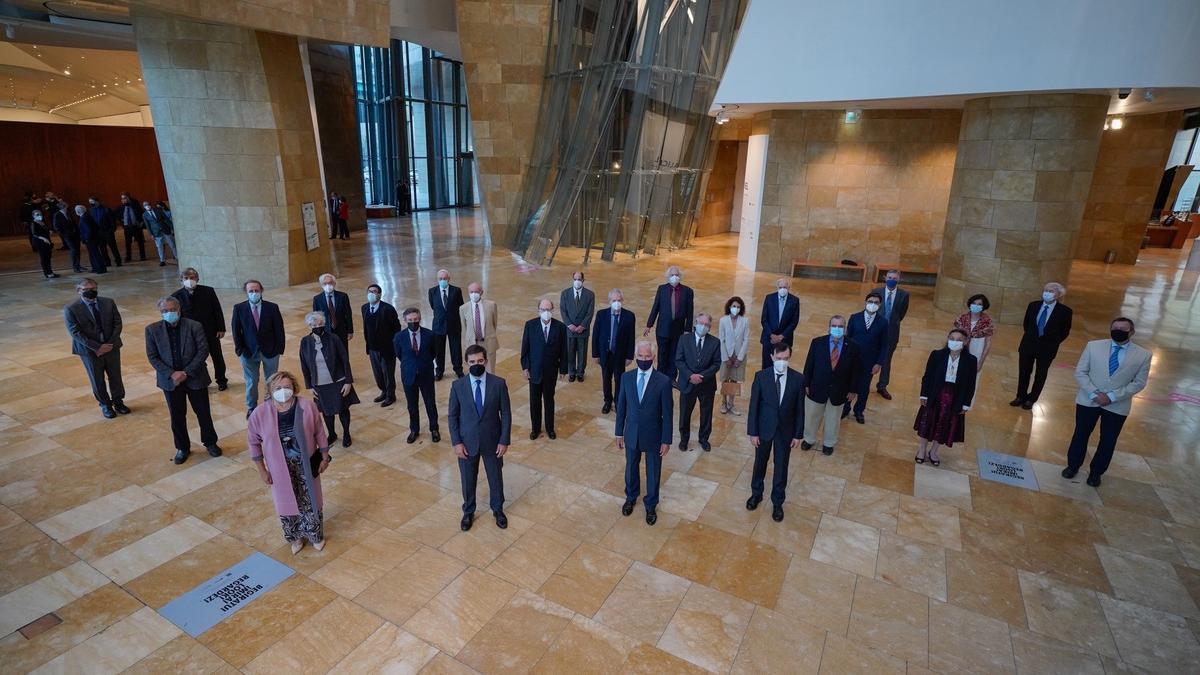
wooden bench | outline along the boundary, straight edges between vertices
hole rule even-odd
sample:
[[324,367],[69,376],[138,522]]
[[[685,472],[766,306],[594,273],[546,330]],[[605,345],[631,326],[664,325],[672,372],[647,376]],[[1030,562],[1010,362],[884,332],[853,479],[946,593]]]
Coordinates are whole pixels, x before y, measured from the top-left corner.
[[368,205],[365,207],[366,211],[366,217],[371,219],[384,218],[391,218],[396,216],[396,207],[384,204],[378,204],[376,205]]
[[793,260],[791,277],[797,278],[843,281],[851,281],[861,283],[866,280],[866,267],[861,264],[847,265],[837,262],[802,260]]
[[886,273],[890,270],[897,270],[901,273],[903,284],[917,286],[936,286],[938,274],[938,266],[925,266],[905,265],[892,262],[879,261],[872,265],[872,279],[874,283],[881,283],[885,281]]

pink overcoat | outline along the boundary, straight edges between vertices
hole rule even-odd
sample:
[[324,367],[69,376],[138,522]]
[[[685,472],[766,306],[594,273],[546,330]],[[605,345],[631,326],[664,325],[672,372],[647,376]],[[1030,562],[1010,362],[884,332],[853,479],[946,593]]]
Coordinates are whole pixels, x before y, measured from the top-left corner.
[[[277,411],[272,401],[266,401],[257,406],[248,419],[247,438],[251,458],[261,456],[272,478],[271,492],[278,515],[283,516],[299,515],[296,496],[292,488],[284,452],[279,437]],[[297,421],[302,418],[303,433],[297,436],[297,442],[307,458],[327,445],[324,424],[319,410],[314,402],[306,398],[296,397]],[[316,508],[323,509],[323,501],[320,478],[312,477],[313,495]]]

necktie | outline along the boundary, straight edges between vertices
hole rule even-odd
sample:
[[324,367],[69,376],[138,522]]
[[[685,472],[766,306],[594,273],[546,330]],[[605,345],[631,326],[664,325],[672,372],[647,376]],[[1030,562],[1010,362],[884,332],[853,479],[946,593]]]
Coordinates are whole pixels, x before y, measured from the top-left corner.
[[644,395],[647,378],[647,370],[639,370],[638,398],[640,403],[642,400]]
[[869,313],[864,314],[865,327],[868,331],[872,325],[873,319],[873,315]]
[[335,307],[335,303],[333,294],[327,294],[327,306],[329,310],[330,329],[336,329],[337,325]]
[[260,327],[260,314],[258,305],[252,305],[252,311],[254,322],[256,329]]
[[698,336],[697,339],[696,344],[697,348],[697,352],[700,352],[702,349],[703,340],[703,336]]
[[894,292],[889,290],[887,294],[885,305],[885,318],[890,319],[892,311]]
[[475,380],[474,402],[477,414],[478,417],[482,417],[483,409],[483,398],[481,388],[482,379]]
[[1037,319],[1038,337],[1043,336],[1048,317],[1049,309],[1049,305],[1043,304],[1042,309]]
[[418,352],[419,348],[417,336],[417,332],[410,332],[411,340],[411,344],[414,354]]
[[783,396],[783,389],[782,380],[784,376],[780,374],[776,376],[776,381],[775,383],[776,387],[777,399],[781,404]]
[[548,336],[549,324],[543,323],[542,326],[543,330],[544,342],[548,343]]
[[615,342],[617,330],[617,324],[618,314],[614,312],[611,314],[610,329],[609,352],[615,351]]
[[373,315],[375,314],[377,307],[378,306],[371,306],[371,312],[369,312]]
[[474,312],[474,317],[475,327],[474,327],[476,339],[478,341],[483,341],[484,338],[481,317],[480,303],[475,303]]
[[575,299],[577,303],[580,299],[580,291],[577,290],[575,293]]
[[679,286],[672,286],[672,320],[678,316],[678,306]]
[[777,321],[778,325],[782,325],[782,318],[786,305],[786,297],[779,300],[778,304],[778,308]]
[[98,303],[92,304],[86,303],[92,317],[100,333],[101,341],[103,343],[105,338],[98,308]]
[[1109,358],[1108,369],[1109,375],[1111,376],[1115,373],[1119,366],[1119,360],[1118,356],[1124,346],[1114,344]]
[[830,356],[831,366],[831,370],[836,370],[840,358],[841,344],[841,340],[835,342]]
[[448,305],[448,291],[443,289],[441,293],[442,298],[443,308],[446,308]]

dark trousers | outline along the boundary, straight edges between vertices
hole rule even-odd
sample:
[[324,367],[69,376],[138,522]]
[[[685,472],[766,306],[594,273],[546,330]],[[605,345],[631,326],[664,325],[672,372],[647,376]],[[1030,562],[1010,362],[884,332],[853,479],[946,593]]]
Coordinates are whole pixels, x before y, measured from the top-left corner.
[[893,355],[898,345],[899,333],[898,327],[889,337],[889,341],[886,347],[886,359],[882,365],[876,387],[880,389],[886,388],[890,381],[890,369]]
[[[1037,402],[1046,381],[1053,357],[1037,356],[1020,352],[1019,357],[1018,389],[1017,397],[1030,402]],[[1029,389],[1030,376],[1032,372],[1033,380],[1032,389]]]
[[505,499],[504,495],[502,470],[503,466],[503,458],[496,456],[494,447],[489,451],[481,451],[464,459],[458,459],[463,497],[463,514],[473,514],[476,509],[476,492],[480,460],[482,459],[489,487],[489,507],[493,513],[502,511]]
[[372,350],[368,354],[377,387],[386,400],[395,400],[396,396],[395,366],[396,360],[394,355]]
[[335,234],[344,239],[348,239],[349,237],[348,221],[339,217],[336,222],[337,228]]
[[700,405],[699,438],[700,443],[708,443],[711,434],[713,406],[716,392],[715,387],[701,390],[694,386],[690,392],[680,394],[680,411],[679,430],[681,442],[687,442],[690,437],[690,429],[692,414],[698,400]]
[[773,456],[774,463],[771,501],[773,505],[781,505],[785,500],[792,439],[777,433],[774,438],[761,437],[759,446],[755,450],[755,454],[751,484],[752,495],[761,499],[763,495],[766,470],[768,461]]
[[216,338],[215,333],[206,335],[208,347],[208,351],[213,364],[215,381],[218,385],[227,384],[226,365],[221,348],[221,344],[220,340]]
[[646,492],[643,502],[647,510],[654,509],[659,501],[659,489],[662,459],[658,447],[641,450],[632,449],[637,440],[632,440],[626,446],[625,490],[626,500],[630,502],[636,501],[641,491],[640,478],[641,471],[640,466],[642,454],[646,455]]
[[[449,333],[445,335],[434,335],[435,374],[441,374],[445,372],[447,341],[449,344],[450,359],[455,375],[461,377],[463,373],[462,360],[461,333]],[[496,359],[495,355],[488,354],[489,358]]]
[[532,431],[539,432],[543,427],[543,409],[545,417],[545,430],[554,431],[556,377],[557,373],[552,370],[543,375],[541,384],[530,382],[530,412]]
[[573,334],[569,333],[566,346],[567,350],[568,368],[569,374],[578,377],[582,377],[585,373],[586,367],[588,360],[588,334]]
[[[349,436],[349,429],[351,418],[350,412],[348,406],[336,415],[341,424],[344,436]],[[323,415],[327,436],[330,443],[336,435],[334,423],[335,415]]]
[[39,260],[44,276],[48,276],[53,273],[51,266],[51,257],[53,250],[53,245],[44,242],[40,240],[35,240],[34,246],[39,258]]
[[868,365],[860,362],[859,365],[857,379],[851,384],[851,391],[857,395],[852,406],[848,399],[843,407],[843,412],[849,412],[852,408],[855,415],[859,416],[864,414],[870,390],[870,384],[873,377],[872,372],[874,364]]
[[114,349],[102,356],[98,356],[93,353],[79,355],[89,379],[94,397],[100,405],[106,407],[123,400],[125,393],[120,370],[120,349]]
[[107,270],[107,263],[106,258],[99,244],[89,241],[86,245],[90,265],[92,273],[105,273]]
[[80,261],[81,253],[80,249],[81,243],[78,237],[67,236],[62,238],[69,251],[69,255],[71,264],[74,271],[78,272],[82,271]]
[[1081,466],[1086,456],[1088,442],[1099,421],[1100,427],[1100,435],[1096,450],[1089,467],[1089,473],[1102,476],[1110,464],[1120,432],[1126,420],[1126,416],[1105,410],[1099,406],[1091,407],[1077,404],[1075,429],[1069,446],[1067,463],[1069,467],[1077,468]]
[[674,336],[664,337],[660,336],[656,337],[658,350],[658,370],[674,380],[676,375],[675,358],[675,353],[679,341],[680,335],[672,335]]
[[139,226],[123,226],[124,231],[125,249],[125,260],[132,260],[132,244],[136,241],[139,251],[139,260],[146,260],[145,247],[145,236],[143,228]]
[[176,450],[189,450],[191,444],[187,421],[187,410],[189,402],[198,420],[201,433],[201,441],[206,447],[217,443],[218,438],[212,421],[207,388],[191,389],[181,385],[170,391],[163,390],[169,412],[170,424]]
[[605,404],[613,404],[618,399],[620,392],[620,380],[625,368],[624,360],[620,355],[605,351],[600,358],[600,363],[602,375],[602,387]]
[[435,387],[432,377],[424,377],[418,376],[412,384],[403,385],[410,422],[410,431],[420,432],[420,417],[418,403],[418,398],[423,398],[428,420],[429,431],[439,431],[438,418],[435,397]]
[[111,231],[106,231],[101,235],[100,250],[105,260],[106,266],[114,265],[119,266],[123,265],[119,247],[116,239],[115,230]]

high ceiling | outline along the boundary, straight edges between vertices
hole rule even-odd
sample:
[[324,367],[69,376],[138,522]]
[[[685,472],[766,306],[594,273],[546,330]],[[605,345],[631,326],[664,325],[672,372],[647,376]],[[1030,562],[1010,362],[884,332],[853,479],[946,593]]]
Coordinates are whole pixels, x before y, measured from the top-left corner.
[[140,107],[148,104],[146,91],[142,81],[139,61],[136,52],[71,48],[7,42],[0,42],[0,107],[41,112],[75,121],[120,114],[140,112]]

